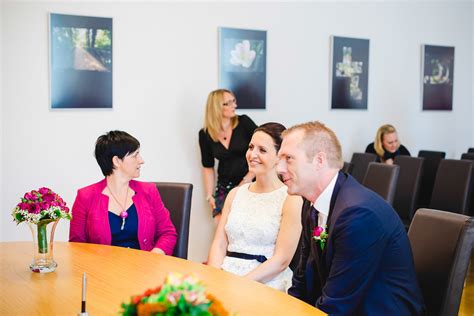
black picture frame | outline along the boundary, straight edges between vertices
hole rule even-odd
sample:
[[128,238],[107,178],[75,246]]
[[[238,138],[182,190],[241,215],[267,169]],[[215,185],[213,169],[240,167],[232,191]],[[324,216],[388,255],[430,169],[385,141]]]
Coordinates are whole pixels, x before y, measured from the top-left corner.
[[331,109],[361,109],[366,110],[368,107],[368,83],[369,61],[369,45],[370,43],[368,39],[351,38],[347,37],[332,36],[331,39],[331,79]]
[[430,45],[422,45],[422,79],[421,83],[422,89],[422,110],[431,110],[452,111],[453,107],[454,64],[455,52],[455,47]]
[[219,30],[219,87],[231,90],[235,94],[238,104],[238,108],[247,109],[266,109],[266,65],[267,43],[267,32],[258,30],[250,30],[220,27]]
[[112,47],[112,18],[94,17],[50,13],[49,17],[50,21],[50,105],[52,109],[91,108],[113,108],[112,88],[113,60]]

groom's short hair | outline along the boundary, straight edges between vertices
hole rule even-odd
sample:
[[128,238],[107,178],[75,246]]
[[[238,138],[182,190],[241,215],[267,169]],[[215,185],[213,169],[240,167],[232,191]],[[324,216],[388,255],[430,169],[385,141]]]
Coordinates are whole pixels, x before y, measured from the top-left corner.
[[304,134],[303,137],[303,142],[299,145],[304,147],[308,160],[312,160],[318,152],[324,152],[328,160],[329,167],[334,168],[341,169],[343,166],[342,151],[340,143],[335,133],[329,128],[319,121],[313,121],[296,125],[284,131],[283,136],[287,135],[295,131],[302,130]]

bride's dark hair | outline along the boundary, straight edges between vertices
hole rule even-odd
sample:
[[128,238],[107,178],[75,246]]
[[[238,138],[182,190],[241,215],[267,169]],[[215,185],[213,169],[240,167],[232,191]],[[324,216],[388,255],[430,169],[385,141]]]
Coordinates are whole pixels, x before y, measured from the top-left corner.
[[273,140],[275,148],[277,152],[280,148],[282,141],[282,133],[286,128],[285,126],[279,123],[275,122],[270,122],[263,124],[258,127],[254,130],[254,134],[259,131],[265,133],[270,136]]

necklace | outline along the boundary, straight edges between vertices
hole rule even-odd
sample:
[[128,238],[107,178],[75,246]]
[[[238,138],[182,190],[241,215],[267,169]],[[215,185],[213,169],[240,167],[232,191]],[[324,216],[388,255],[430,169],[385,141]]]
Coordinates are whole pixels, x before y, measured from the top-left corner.
[[228,129],[222,129],[223,136],[223,140],[226,141],[228,137],[227,135],[229,130],[231,130],[231,128],[226,128]]
[[129,186],[127,186],[127,190],[125,198],[123,205],[121,204],[120,203],[108,185],[107,186],[107,187],[112,196],[115,201],[119,206],[122,210],[119,215],[122,219],[121,231],[122,229],[123,231],[125,224],[125,220],[128,216],[128,212],[125,209],[129,191]]

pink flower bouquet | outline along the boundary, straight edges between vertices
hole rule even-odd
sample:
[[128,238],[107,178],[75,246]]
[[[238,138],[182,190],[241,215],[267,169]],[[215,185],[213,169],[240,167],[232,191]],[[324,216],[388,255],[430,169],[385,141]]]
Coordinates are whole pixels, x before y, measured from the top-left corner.
[[33,190],[25,194],[21,200],[13,210],[12,215],[14,220],[17,224],[24,222],[38,225],[38,242],[39,252],[43,253],[47,253],[47,248],[46,225],[62,218],[70,221],[71,217],[68,207],[61,197],[50,189],[44,187],[37,190]]

